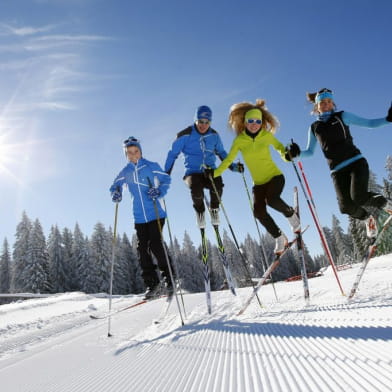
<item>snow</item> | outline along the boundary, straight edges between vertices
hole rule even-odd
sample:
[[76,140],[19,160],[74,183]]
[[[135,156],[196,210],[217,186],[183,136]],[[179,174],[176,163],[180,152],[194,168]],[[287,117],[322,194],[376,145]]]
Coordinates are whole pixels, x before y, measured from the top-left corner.
[[[0,306],[0,374],[2,391],[11,392],[132,391],[201,391],[299,391],[390,391],[392,384],[392,254],[372,259],[360,284],[358,294],[350,302],[342,295],[330,268],[322,276],[310,279],[310,305],[305,304],[301,281],[275,283],[278,302],[271,285],[264,286],[259,292],[263,308],[255,300],[241,317],[236,315],[252,288],[237,289],[237,298],[228,291],[212,292],[213,313],[208,316],[204,293],[184,295],[186,313],[185,326],[181,325],[175,299],[171,304],[168,315],[155,323],[165,305],[164,298],[112,315],[110,322],[112,337],[108,337],[109,319],[93,320],[90,315],[104,314],[109,306],[106,295],[87,295],[79,292],[23,301]],[[350,289],[360,265],[356,265],[338,273],[347,294]],[[140,301],[140,296],[115,296],[112,303],[112,309],[118,309]]]

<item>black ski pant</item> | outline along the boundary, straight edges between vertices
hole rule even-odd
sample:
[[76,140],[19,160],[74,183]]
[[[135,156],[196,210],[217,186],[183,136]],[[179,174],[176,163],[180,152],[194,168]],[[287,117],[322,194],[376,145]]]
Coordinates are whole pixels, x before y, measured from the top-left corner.
[[285,179],[283,175],[279,175],[274,177],[267,183],[260,185],[255,185],[253,188],[254,210],[254,215],[272,236],[275,238],[279,237],[282,233],[280,229],[267,211],[267,205],[282,213],[285,217],[289,217],[293,215],[294,210],[282,200],[280,196],[283,190],[285,182]]
[[203,173],[196,173],[185,177],[184,179],[185,183],[189,186],[193,203],[193,206],[196,211],[200,213],[205,211],[204,196],[204,189],[208,189],[210,196],[210,205],[211,209],[219,208],[219,198],[221,198],[223,191],[223,184],[222,177],[220,176],[213,179],[216,189],[218,193],[217,197],[210,179],[206,177]]
[[[369,175],[369,167],[365,158],[362,158],[349,165],[331,174],[332,177],[339,206],[341,213],[346,214],[358,219],[363,220],[369,216],[369,212],[362,207],[365,206],[380,208],[386,203],[386,199],[380,195],[376,193],[368,191]],[[379,197],[374,198],[377,194]]]
[[[159,278],[157,273],[156,266],[153,261],[152,255],[154,255],[158,263],[158,267],[162,272],[162,276],[165,277],[167,282],[171,281],[165,253],[157,220],[156,220],[145,223],[135,223],[135,228],[137,235],[138,243],[137,247],[139,256],[139,260],[142,271],[142,275],[144,282],[147,287],[153,287],[159,283]],[[161,228],[163,228],[166,219],[160,219]],[[174,273],[173,265],[168,254],[172,272]]]

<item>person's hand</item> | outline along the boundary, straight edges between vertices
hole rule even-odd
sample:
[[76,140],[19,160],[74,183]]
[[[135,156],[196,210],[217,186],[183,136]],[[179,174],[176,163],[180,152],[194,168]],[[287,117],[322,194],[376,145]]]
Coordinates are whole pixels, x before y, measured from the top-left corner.
[[151,187],[150,189],[149,187],[148,193],[147,191],[149,198],[154,200],[158,198],[159,197],[161,193],[159,189],[160,188]]
[[294,158],[300,155],[301,151],[299,145],[294,142],[292,142],[292,143],[285,147],[285,158],[287,161],[291,161],[293,157]]
[[207,179],[214,178],[214,169],[209,167],[205,167],[207,168],[204,168],[204,175]]
[[388,111],[388,113],[386,119],[387,121],[392,122],[392,102],[391,105]]
[[239,163],[232,163],[229,167],[230,170],[234,172],[236,172],[243,173],[244,171],[244,165],[242,163],[238,162]]
[[112,199],[113,202],[117,203],[121,202],[122,198],[122,193],[120,189],[121,188],[118,188],[113,191],[112,191],[111,195]]

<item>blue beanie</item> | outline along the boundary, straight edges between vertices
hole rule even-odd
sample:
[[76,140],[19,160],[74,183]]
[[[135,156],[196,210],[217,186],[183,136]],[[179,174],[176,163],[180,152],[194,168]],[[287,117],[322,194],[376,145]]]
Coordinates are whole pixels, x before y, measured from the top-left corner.
[[206,120],[212,121],[212,113],[211,109],[207,106],[203,105],[198,107],[195,114],[195,120],[204,119],[208,119]]
[[130,146],[137,146],[140,151],[142,154],[141,144],[140,146],[140,141],[136,138],[132,136],[129,136],[123,143],[123,145],[124,149],[125,149]]

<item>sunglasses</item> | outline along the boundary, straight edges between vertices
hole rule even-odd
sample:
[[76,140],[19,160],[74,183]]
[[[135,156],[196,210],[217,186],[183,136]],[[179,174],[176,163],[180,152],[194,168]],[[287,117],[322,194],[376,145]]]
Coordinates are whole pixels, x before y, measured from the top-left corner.
[[197,119],[198,124],[204,124],[205,125],[210,124],[210,121],[208,120],[203,120],[199,119],[198,121]]
[[261,124],[262,122],[262,120],[258,119],[248,119],[245,121],[249,124],[254,124],[252,123]]

